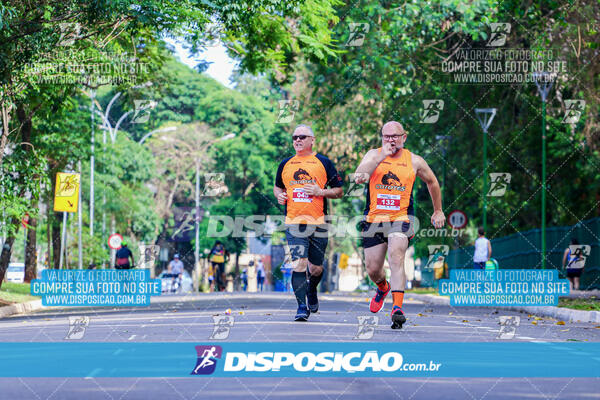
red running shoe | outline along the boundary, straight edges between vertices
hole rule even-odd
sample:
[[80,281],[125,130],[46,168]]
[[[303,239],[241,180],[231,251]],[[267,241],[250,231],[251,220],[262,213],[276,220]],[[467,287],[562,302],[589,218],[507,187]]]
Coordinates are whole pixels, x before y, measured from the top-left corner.
[[370,311],[374,313],[375,313],[379,312],[382,308],[384,304],[384,301],[389,292],[390,292],[391,286],[388,281],[388,288],[385,292],[380,290],[378,287],[375,296],[371,299],[370,306]]

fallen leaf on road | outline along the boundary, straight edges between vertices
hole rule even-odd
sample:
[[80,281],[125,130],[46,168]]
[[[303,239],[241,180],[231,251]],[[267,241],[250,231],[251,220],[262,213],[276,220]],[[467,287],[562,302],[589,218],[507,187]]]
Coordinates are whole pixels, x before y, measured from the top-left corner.
[[463,323],[467,323],[470,321],[466,320],[462,320]]
[[421,316],[420,317],[424,316],[422,313],[418,313],[417,316]]
[[532,318],[534,316],[530,314],[529,313],[527,317],[530,318]]
[[565,322],[563,321],[559,321],[555,324],[558,325],[565,325]]
[[244,311],[239,311],[239,315],[244,315]]
[[540,317],[536,317],[533,319],[538,320],[542,320],[542,318]]
[[453,312],[449,312],[448,316],[449,315],[453,315]]
[[600,326],[595,326],[594,328],[600,329]]
[[532,321],[531,323],[535,325],[537,325],[537,321]]
[[271,313],[267,313],[264,315],[273,315]]

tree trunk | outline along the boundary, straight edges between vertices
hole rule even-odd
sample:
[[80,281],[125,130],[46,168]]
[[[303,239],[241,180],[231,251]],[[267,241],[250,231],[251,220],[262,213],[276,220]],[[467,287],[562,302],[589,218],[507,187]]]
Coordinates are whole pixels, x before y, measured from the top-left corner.
[[[0,254],[0,288],[1,286],[7,269],[11,258],[12,249],[16,236],[15,234],[9,234],[7,237]],[[19,220],[14,218],[10,221],[13,226],[19,224]]]
[[2,118],[2,126],[0,130],[1,131],[0,140],[0,165],[1,167],[4,155],[4,151],[8,141],[8,136],[10,132],[9,128],[10,114],[12,106],[8,105],[3,101],[1,108]]
[[37,224],[37,219],[30,217],[28,224],[27,237],[25,253],[25,269],[24,282],[29,283],[37,277],[37,230],[36,232]]

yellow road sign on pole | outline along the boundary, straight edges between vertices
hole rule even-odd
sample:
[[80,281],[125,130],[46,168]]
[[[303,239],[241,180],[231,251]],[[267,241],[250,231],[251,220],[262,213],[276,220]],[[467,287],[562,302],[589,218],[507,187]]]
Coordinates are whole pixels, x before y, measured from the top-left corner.
[[54,211],[59,212],[72,212],[74,213],[78,211],[78,204],[80,184],[80,174],[74,173],[57,173],[56,178],[56,182],[54,204]]

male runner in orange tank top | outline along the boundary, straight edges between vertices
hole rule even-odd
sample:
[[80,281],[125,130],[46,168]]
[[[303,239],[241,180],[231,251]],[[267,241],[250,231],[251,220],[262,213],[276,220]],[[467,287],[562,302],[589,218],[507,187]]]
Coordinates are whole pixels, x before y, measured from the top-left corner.
[[[393,298],[393,306],[391,314],[393,329],[400,329],[406,320],[402,308],[406,278],[404,267],[405,253],[414,234],[414,216],[412,190],[415,178],[420,177],[427,185],[433,204],[434,212],[430,220],[435,228],[443,228],[446,219],[442,210],[441,192],[438,181],[433,172],[423,158],[403,148],[407,135],[401,124],[395,121],[389,121],[382,128],[382,147],[368,151],[356,170],[355,181],[358,184],[369,182],[365,211],[365,219],[362,224],[362,238],[367,272],[372,281],[377,284],[378,289],[370,304],[370,310],[376,314],[383,306],[385,298],[391,289]],[[391,272],[391,283],[386,280],[383,267],[387,251]]]

